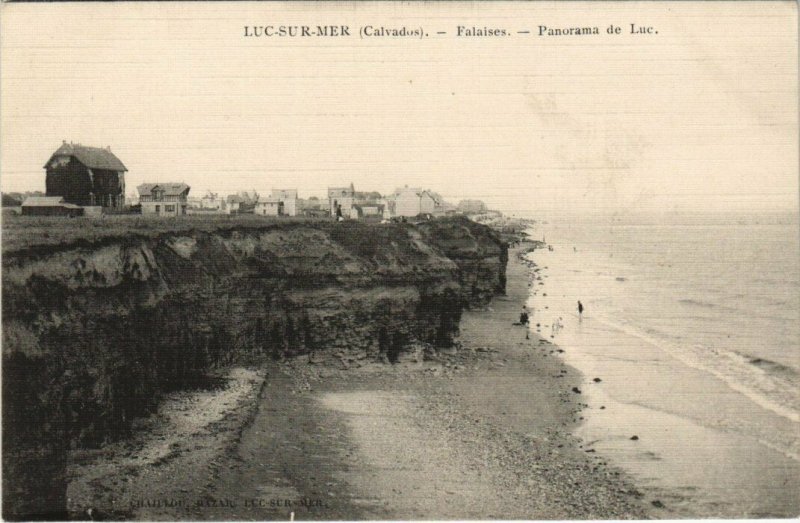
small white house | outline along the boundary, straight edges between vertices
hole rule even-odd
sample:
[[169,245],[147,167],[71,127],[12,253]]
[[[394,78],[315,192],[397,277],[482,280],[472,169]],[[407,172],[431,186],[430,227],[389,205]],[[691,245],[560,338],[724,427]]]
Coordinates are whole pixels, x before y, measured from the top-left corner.
[[283,202],[283,214],[289,216],[297,216],[298,212],[298,191],[295,189],[273,189],[270,196],[271,199],[276,199]]
[[184,183],[146,183],[137,187],[140,197],[140,202],[143,215],[168,216],[177,216],[187,214],[187,200],[190,187]]
[[340,216],[344,218],[352,217],[353,211],[353,205],[355,202],[355,192],[352,182],[349,187],[328,187],[328,200],[330,212],[332,217],[336,217]]
[[428,191],[417,188],[406,187],[396,189],[390,199],[390,207],[394,208],[391,215],[401,217],[414,217],[420,214],[434,214],[437,209],[437,199]]
[[284,215],[284,202],[277,198],[271,197],[258,201],[255,206],[254,212],[256,215],[267,216],[279,216]]

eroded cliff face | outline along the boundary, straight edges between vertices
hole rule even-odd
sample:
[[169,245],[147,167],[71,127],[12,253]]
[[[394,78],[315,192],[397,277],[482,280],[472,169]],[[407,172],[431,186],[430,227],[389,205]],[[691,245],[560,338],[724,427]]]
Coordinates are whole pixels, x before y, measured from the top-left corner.
[[426,241],[435,246],[447,257],[455,262],[459,267],[458,276],[464,302],[470,307],[480,307],[486,305],[493,296],[504,294],[506,287],[506,270],[508,259],[508,250],[507,245],[498,234],[484,226],[467,219],[454,219],[450,220],[434,220],[422,223],[417,226]]
[[308,354],[313,358],[371,358],[392,361],[411,344],[451,345],[464,307],[482,305],[505,288],[506,245],[488,229],[459,218],[419,224],[369,225],[354,223],[284,224],[206,232],[163,234],[156,237],[109,240],[100,245],[67,246],[48,254],[21,252],[3,253],[3,509],[5,518],[61,515],[64,507],[66,451],[71,447],[100,444],[128,428],[131,420],[153,409],[161,392],[189,384],[211,368],[263,358]]

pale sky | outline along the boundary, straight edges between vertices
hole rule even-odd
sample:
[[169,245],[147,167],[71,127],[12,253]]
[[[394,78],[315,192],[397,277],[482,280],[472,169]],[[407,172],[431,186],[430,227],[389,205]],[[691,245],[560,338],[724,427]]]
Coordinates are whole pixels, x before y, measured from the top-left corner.
[[[405,184],[433,189],[454,200],[477,197],[506,212],[611,212],[683,210],[798,209],[797,6],[788,2],[759,2],[490,3],[394,4],[171,3],[1,4],[0,183],[3,191],[44,190],[44,163],[64,140],[111,148],[128,168],[128,194],[141,182],[187,182],[196,196],[210,189],[225,194],[243,189],[298,188],[302,197],[324,194],[326,187],[354,183],[357,190],[390,191]],[[243,38],[244,25],[346,24],[356,33],[361,25],[422,28],[431,38]],[[601,36],[538,37],[538,27],[599,26]],[[475,38],[455,37],[457,25],[507,29],[511,36]],[[627,35],[630,23],[655,26],[658,35]],[[624,29],[618,37],[604,34],[612,22]]]

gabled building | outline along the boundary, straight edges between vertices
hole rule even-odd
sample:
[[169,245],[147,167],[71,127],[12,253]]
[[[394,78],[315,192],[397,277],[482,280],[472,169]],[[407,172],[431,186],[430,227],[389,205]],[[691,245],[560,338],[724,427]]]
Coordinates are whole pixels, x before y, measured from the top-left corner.
[[147,183],[138,186],[139,198],[143,215],[171,216],[187,215],[188,195],[190,188],[186,183]]
[[276,199],[283,203],[283,214],[289,216],[297,216],[299,212],[298,197],[298,193],[297,189],[272,189],[270,197],[272,199]]
[[405,186],[406,187],[396,189],[392,196],[387,199],[389,203],[391,215],[399,217],[414,217],[423,214],[435,214],[437,210],[437,198],[429,191],[424,190],[420,188],[412,188]]
[[51,156],[44,166],[46,173],[46,197],[63,197],[66,203],[84,206],[99,206],[119,209],[125,206],[125,178],[124,173],[129,169],[111,152],[110,147],[100,148],[64,142]]
[[355,191],[352,182],[349,187],[328,187],[328,197],[330,212],[330,216],[338,218],[349,218],[352,213],[352,207],[355,202]]

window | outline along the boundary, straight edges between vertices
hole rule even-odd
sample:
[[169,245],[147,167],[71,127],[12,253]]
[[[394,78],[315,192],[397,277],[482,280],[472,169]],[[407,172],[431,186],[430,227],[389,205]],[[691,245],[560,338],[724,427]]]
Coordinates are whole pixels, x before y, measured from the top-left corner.
[[160,213],[160,205],[155,205],[155,213]]
[[165,212],[167,212],[174,213],[175,211],[176,206],[174,205],[165,205]]

